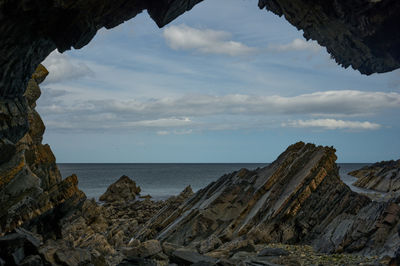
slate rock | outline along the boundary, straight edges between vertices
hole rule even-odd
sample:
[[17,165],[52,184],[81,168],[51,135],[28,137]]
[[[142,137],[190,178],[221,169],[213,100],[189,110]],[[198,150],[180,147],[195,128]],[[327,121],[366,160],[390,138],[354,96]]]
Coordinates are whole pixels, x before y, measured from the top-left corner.
[[286,256],[290,254],[287,250],[279,248],[270,248],[269,247],[262,249],[258,254],[258,256]]
[[171,261],[178,264],[179,265],[183,264],[184,265],[190,265],[196,263],[202,262],[213,263],[215,264],[217,261],[217,259],[208,256],[202,255],[196,252],[187,250],[177,250],[173,252],[171,257],[170,258]]

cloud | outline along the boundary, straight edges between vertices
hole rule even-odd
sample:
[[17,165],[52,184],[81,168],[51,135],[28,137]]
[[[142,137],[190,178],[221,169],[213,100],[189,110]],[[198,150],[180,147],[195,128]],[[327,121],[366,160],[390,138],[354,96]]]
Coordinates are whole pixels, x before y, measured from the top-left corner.
[[167,97],[145,101],[131,100],[112,100],[93,102],[93,105],[101,106],[106,111],[119,114],[126,113],[141,115],[143,114],[152,115],[160,114],[177,117],[182,116],[202,116],[226,114],[261,115],[275,115],[279,114],[288,115],[298,114],[315,115],[348,116],[358,116],[372,114],[384,109],[393,108],[400,108],[400,93],[372,92],[368,92],[349,90],[335,91],[318,92],[290,97],[285,97],[277,95],[265,96],[238,94],[232,94],[220,96],[208,95],[186,95],[178,98]]
[[291,42],[287,44],[275,45],[270,45],[269,44],[268,49],[272,51],[282,52],[295,51],[306,51],[317,52],[321,50],[323,48],[315,41],[307,41],[302,39],[296,38]]
[[379,124],[366,121],[362,122],[358,121],[349,121],[330,119],[312,119],[310,120],[301,120],[291,121],[287,123],[283,123],[282,126],[287,127],[306,128],[310,127],[319,128],[330,130],[342,129],[355,130],[375,130],[381,127]]
[[181,25],[168,27],[163,31],[163,35],[167,43],[172,49],[179,50],[193,50],[210,54],[221,54],[233,56],[245,55],[250,54],[256,51],[256,48],[251,47],[236,41],[231,40],[232,34],[225,31],[218,31],[210,29],[196,29],[183,24]]
[[186,130],[175,130],[174,133],[176,135],[188,135],[194,132],[193,131],[192,129],[188,129]]
[[178,127],[187,125],[191,123],[192,122],[189,118],[185,117],[186,118],[163,118],[152,120],[146,120],[130,122],[125,122],[121,124],[122,126],[133,127]]
[[89,76],[94,76],[94,72],[84,63],[70,57],[64,54],[62,54],[55,50],[41,63],[48,69],[49,73],[45,81],[46,84],[52,83],[56,83],[64,81],[73,80],[84,77]]
[[161,135],[161,136],[165,135],[169,135],[171,133],[168,131],[162,130],[164,131],[157,131],[157,135]]
[[193,130],[192,129],[188,129],[186,130],[175,130],[171,132],[172,131],[161,130],[163,131],[157,131],[156,134],[162,136],[173,134],[176,135],[187,135],[193,133]]
[[[153,130],[159,135],[172,134],[190,134],[192,129],[199,130],[259,129],[268,127],[267,123],[274,119],[275,126],[280,126],[282,119],[286,120],[288,116],[295,119],[301,119],[305,116],[332,118],[376,115],[380,112],[390,109],[400,109],[400,93],[368,92],[346,90],[344,91],[334,91],[318,92],[288,97],[276,95],[268,96],[237,94],[230,94],[221,96],[198,94],[172,97],[125,99],[97,99],[85,98],[83,91],[81,97],[76,90],[72,98],[69,94],[55,98],[53,102],[47,101],[37,108],[46,120],[49,127],[57,129],[96,130],[96,129]],[[332,129],[348,128],[352,126],[373,128],[376,124],[367,124],[363,122],[351,122],[351,124],[341,120],[327,119],[314,119],[312,120],[299,120],[285,124],[285,126],[300,127],[320,127]]]

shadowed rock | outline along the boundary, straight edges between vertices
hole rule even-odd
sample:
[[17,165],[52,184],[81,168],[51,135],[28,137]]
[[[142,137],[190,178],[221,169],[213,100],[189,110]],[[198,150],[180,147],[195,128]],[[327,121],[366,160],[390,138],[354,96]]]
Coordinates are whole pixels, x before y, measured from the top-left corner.
[[[86,197],[77,187],[78,181],[77,177],[73,175],[63,180],[56,164],[55,158],[49,146],[42,143],[45,127],[39,115],[35,110],[36,102],[41,93],[38,84],[44,80],[48,73],[44,66],[39,66],[29,82],[23,99],[27,104],[26,111],[29,122],[29,131],[10,150],[8,158],[0,157],[4,160],[0,164],[0,235],[22,225],[47,235],[60,233],[59,222],[67,213],[75,210]],[[0,145],[6,143],[0,141]]]
[[400,3],[395,0],[384,1],[344,0],[327,1],[319,0],[259,0],[259,7],[267,9],[278,15],[283,17],[298,29],[304,30],[304,38],[316,40],[320,45],[326,47],[327,51],[336,62],[346,68],[350,66],[364,74],[368,74],[386,72],[400,67],[400,36],[397,32],[396,28],[400,21]]
[[347,173],[359,179],[352,185],[360,187],[374,190],[382,192],[400,192],[400,160],[395,161],[384,161],[368,166],[366,166],[358,170]]

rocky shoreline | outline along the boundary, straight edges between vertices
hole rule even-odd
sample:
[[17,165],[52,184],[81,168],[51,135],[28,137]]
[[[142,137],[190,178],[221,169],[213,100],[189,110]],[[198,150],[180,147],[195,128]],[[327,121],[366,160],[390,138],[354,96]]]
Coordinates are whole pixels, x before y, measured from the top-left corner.
[[[299,142],[290,146],[270,165],[252,171],[245,169],[224,175],[204,188],[194,193],[189,186],[179,194],[164,201],[153,201],[150,195],[142,196],[140,187],[127,176],[123,176],[108,188],[100,198],[101,202],[86,199],[85,195],[78,187],[78,177],[74,175],[62,179],[49,146],[41,144],[45,127],[34,107],[41,93],[38,85],[47,76],[47,70],[40,65],[29,83],[25,96],[28,106],[30,130],[15,146],[3,142],[12,155],[0,157],[0,265],[215,265],[400,265],[400,196],[396,194],[390,195],[387,199],[378,201],[352,191],[340,178],[334,148]],[[9,106],[6,112],[18,112],[18,106]]]
[[353,171],[348,174],[359,179],[353,184],[358,187],[365,188],[375,190],[381,192],[395,192],[400,193],[400,160],[396,161],[393,160],[389,161],[384,161],[373,164],[369,166],[366,166],[358,170]]
[[[307,244],[306,242],[285,244],[263,241],[253,234],[245,234],[226,240],[216,234],[214,227],[212,235],[199,234],[202,240],[184,244],[184,236],[178,240],[168,239],[159,232],[165,231],[165,226],[159,222],[169,220],[175,222],[173,214],[201,194],[202,190],[194,194],[189,186],[179,194],[164,201],[153,201],[147,197],[143,199],[136,199],[140,195],[134,192],[129,195],[123,192],[130,191],[138,191],[135,182],[123,175],[119,180],[112,184],[102,198],[113,199],[97,202],[93,199],[84,201],[82,207],[69,216],[63,219],[61,236],[55,239],[51,238],[19,228],[12,233],[0,238],[0,265],[184,265],[387,265],[393,259],[389,256],[381,256],[369,254],[338,252],[330,253],[318,251],[319,246]],[[193,217],[188,221],[198,225],[189,227],[198,233],[200,218]],[[187,227],[180,225],[178,231],[174,234],[187,235]],[[222,179],[249,170],[243,170],[221,177]],[[125,199],[130,196],[130,200]]]

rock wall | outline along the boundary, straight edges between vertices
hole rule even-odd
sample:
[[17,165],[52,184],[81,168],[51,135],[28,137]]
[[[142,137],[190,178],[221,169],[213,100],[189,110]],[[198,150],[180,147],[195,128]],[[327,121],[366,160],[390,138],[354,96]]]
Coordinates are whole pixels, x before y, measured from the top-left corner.
[[[43,122],[35,109],[36,101],[40,96],[41,92],[38,84],[44,80],[49,72],[40,64],[29,81],[27,89],[22,99],[30,126],[28,131],[15,145],[8,144],[6,139],[3,145],[8,146],[9,151],[4,152],[0,164],[0,235],[10,231],[19,226],[23,225],[40,233],[59,233],[58,222],[67,212],[75,209],[86,197],[77,187],[78,180],[74,175],[62,180],[61,175],[57,167],[55,158],[48,144],[43,145],[42,140],[45,129]],[[18,114],[19,108],[9,108],[13,105],[1,104],[2,109]]]
[[376,163],[370,166],[367,166],[355,171],[350,172],[349,174],[359,179],[353,185],[360,187],[374,190],[382,192],[400,192],[400,160],[395,161],[384,161]]
[[135,236],[143,240],[155,234],[159,240],[185,246],[198,246],[205,241],[213,241],[217,239],[223,243],[227,243],[241,239],[249,239],[257,243],[285,243],[289,244],[312,243],[317,250],[328,252],[348,252],[363,251],[371,253],[389,252],[392,256],[400,242],[396,232],[400,217],[399,202],[392,201],[384,203],[371,202],[369,198],[351,191],[340,179],[335,161],[336,156],[333,148],[299,142],[289,147],[277,160],[267,167],[251,171],[245,169],[223,176],[174,209],[164,209],[147,222],[145,228]]

